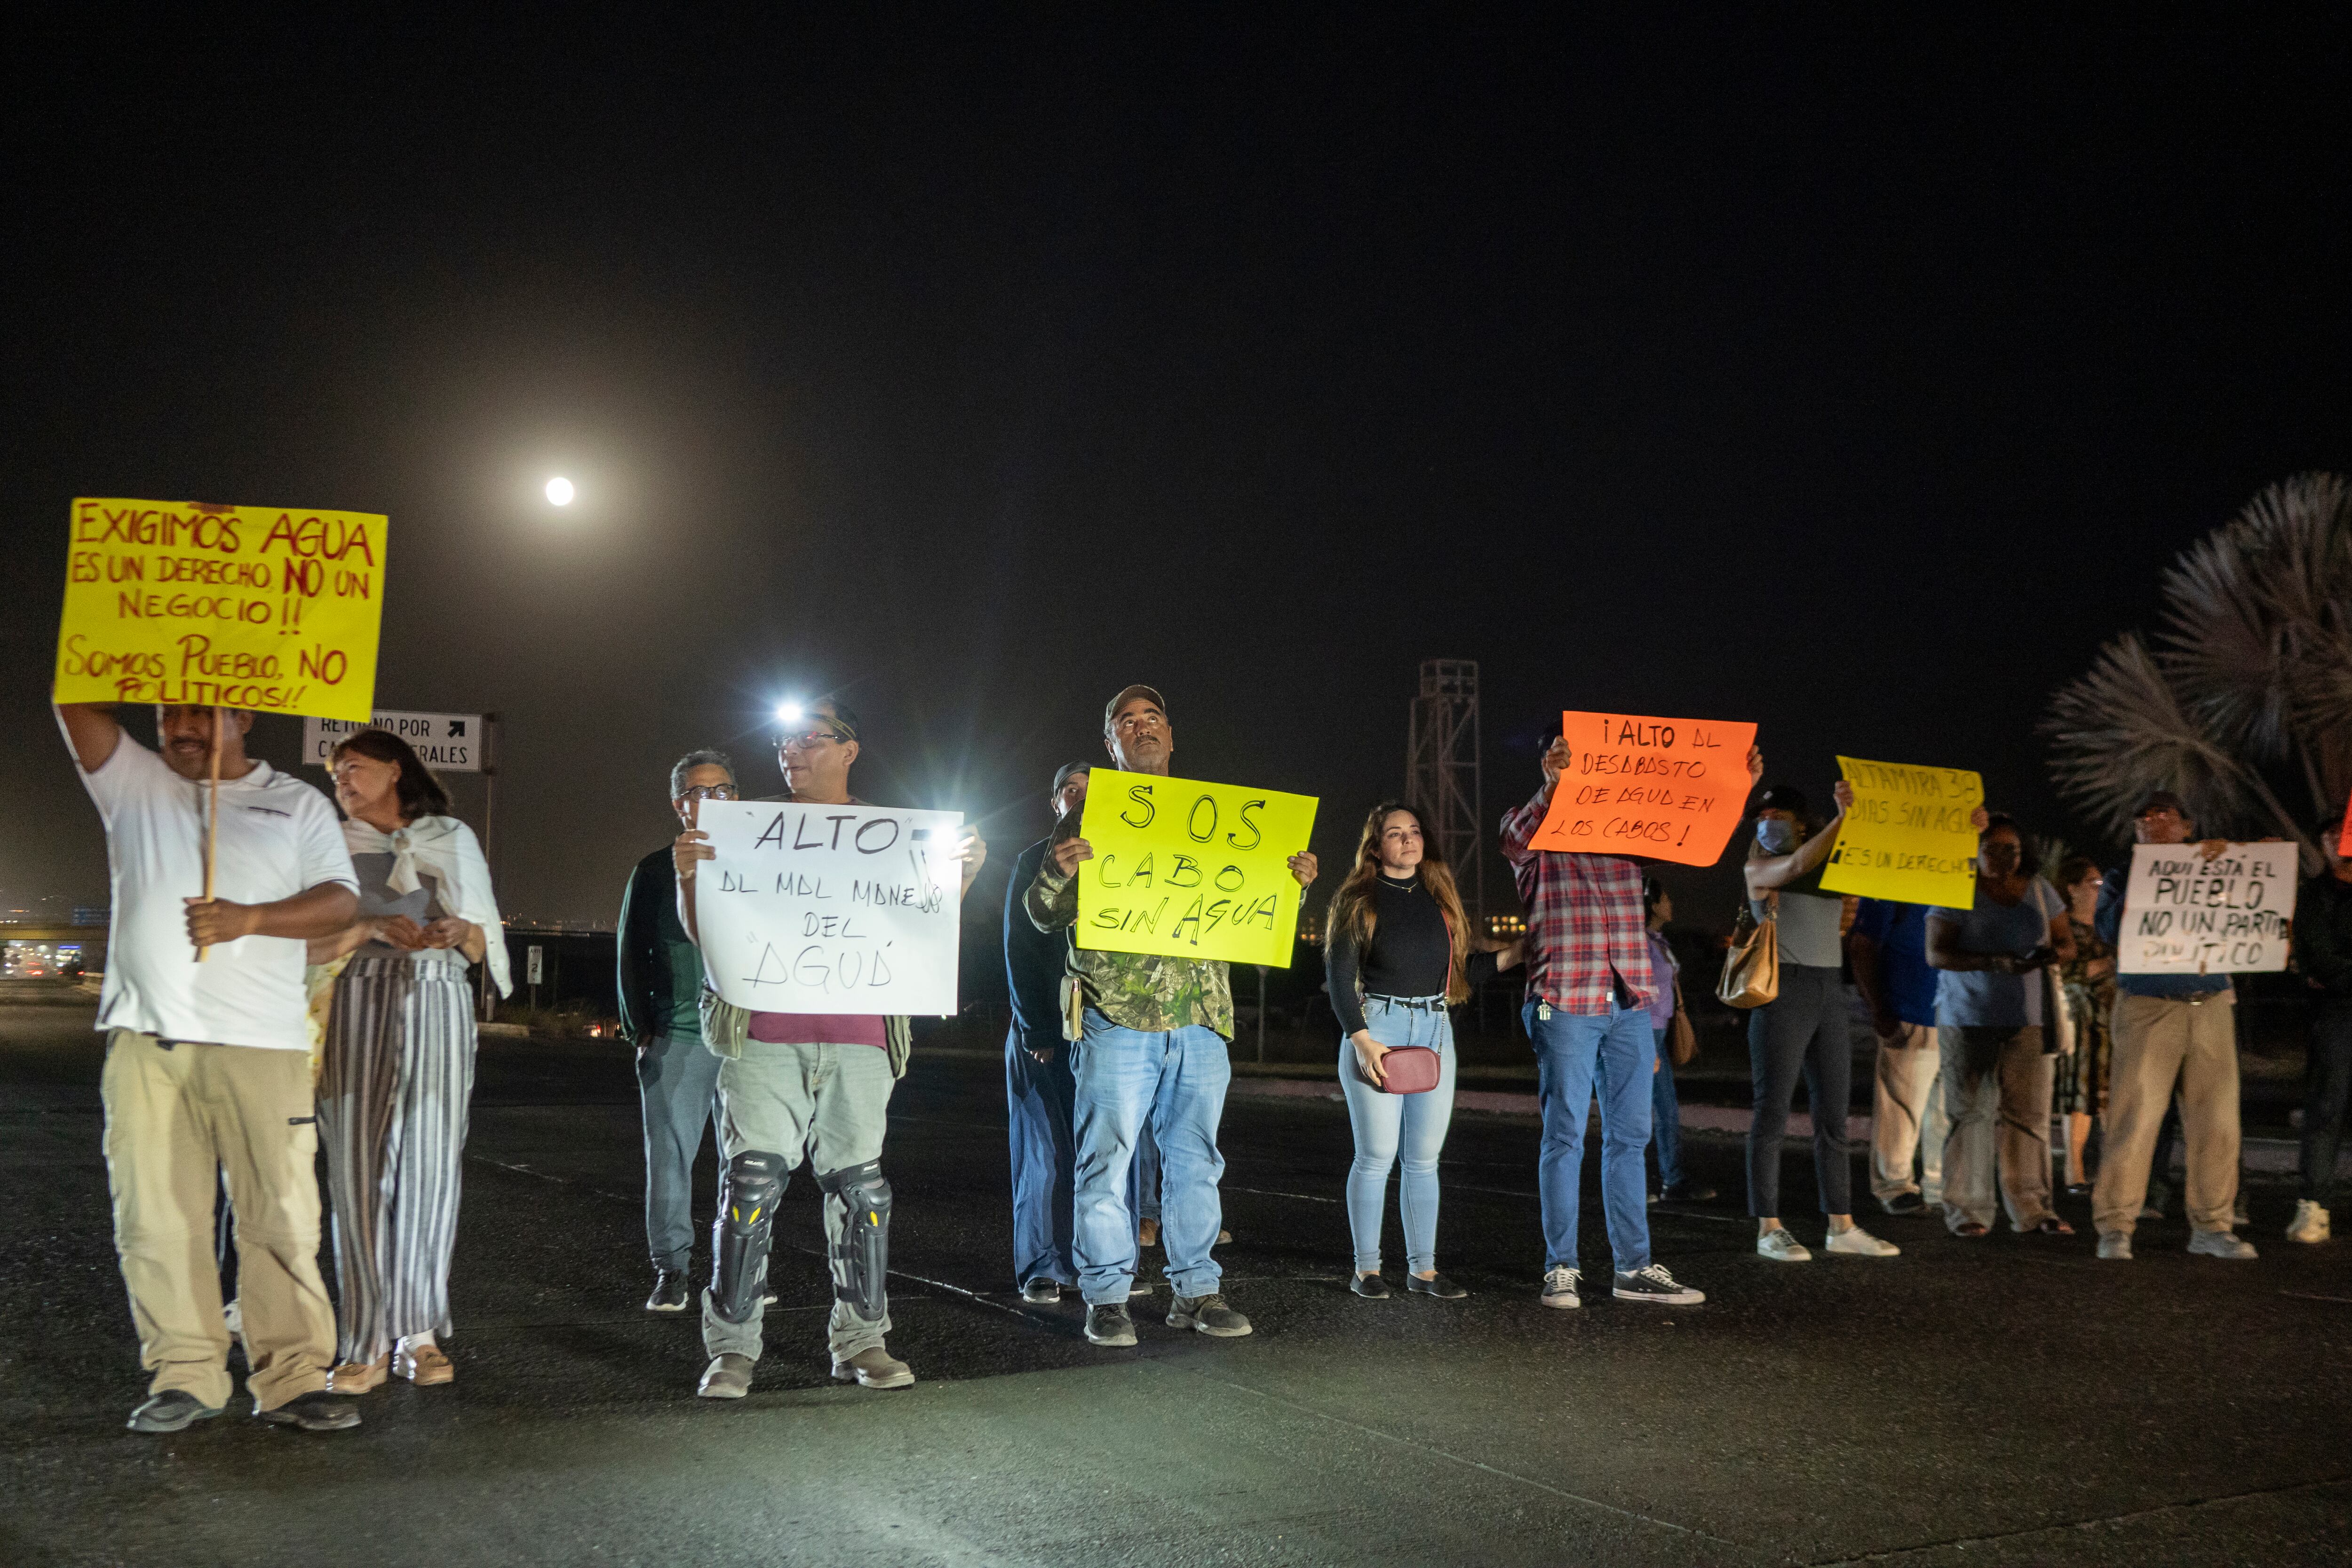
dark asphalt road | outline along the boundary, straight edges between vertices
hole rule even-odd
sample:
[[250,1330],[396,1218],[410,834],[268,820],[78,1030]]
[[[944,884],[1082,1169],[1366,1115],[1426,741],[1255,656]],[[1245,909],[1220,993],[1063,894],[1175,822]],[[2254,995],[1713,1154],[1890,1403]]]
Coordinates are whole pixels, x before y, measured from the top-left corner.
[[[173,1437],[137,1436],[121,1426],[143,1386],[110,1243],[95,1089],[100,1054],[85,1009],[0,1007],[0,1561],[7,1564],[479,1563],[2114,1563],[2352,1562],[2352,1242],[2311,1250],[2276,1240],[2292,1193],[2256,1190],[2257,1264],[2187,1258],[2179,1223],[2146,1228],[2139,1263],[2099,1265],[2086,1241],[1955,1240],[1927,1220],[1874,1222],[1906,1256],[1784,1267],[1758,1260],[1737,1201],[1654,1216],[1660,1258],[1711,1294],[1705,1307],[1661,1311],[1597,1299],[1577,1313],[1541,1310],[1531,1123],[1461,1116],[1447,1150],[1442,1263],[1475,1293],[1465,1302],[1361,1302],[1346,1293],[1345,1115],[1335,1106],[1234,1100],[1226,1121],[1229,1293],[1259,1330],[1238,1342],[1176,1333],[1146,1315],[1139,1351],[1097,1351],[1078,1336],[1078,1309],[1025,1309],[1010,1289],[1002,1070],[989,1061],[920,1054],[896,1102],[886,1161],[897,1191],[893,1344],[922,1381],[898,1394],[839,1387],[826,1379],[815,1190],[796,1180],[779,1226],[778,1304],[754,1396],[731,1406],[691,1397],[702,1358],[693,1322],[646,1317],[635,1085],[622,1050],[499,1041],[483,1055],[455,1282],[457,1384],[368,1394],[358,1434],[309,1438],[232,1415]],[[1700,1174],[1736,1193],[1738,1143],[1696,1139]],[[1811,1207],[1810,1163],[1794,1152],[1787,1179],[1792,1215]],[[1598,1223],[1585,1234],[1587,1264],[1607,1268]]]

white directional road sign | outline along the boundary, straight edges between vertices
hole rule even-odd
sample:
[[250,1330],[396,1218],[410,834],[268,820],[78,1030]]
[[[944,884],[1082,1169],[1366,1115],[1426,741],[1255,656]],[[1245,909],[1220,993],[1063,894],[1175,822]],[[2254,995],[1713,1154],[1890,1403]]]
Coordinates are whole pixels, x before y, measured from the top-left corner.
[[380,728],[399,736],[410,744],[427,766],[440,772],[484,772],[488,759],[484,716],[478,714],[449,714],[377,710],[367,725],[353,721],[305,718],[302,760],[312,766],[327,767],[333,747],[347,736],[363,728]]

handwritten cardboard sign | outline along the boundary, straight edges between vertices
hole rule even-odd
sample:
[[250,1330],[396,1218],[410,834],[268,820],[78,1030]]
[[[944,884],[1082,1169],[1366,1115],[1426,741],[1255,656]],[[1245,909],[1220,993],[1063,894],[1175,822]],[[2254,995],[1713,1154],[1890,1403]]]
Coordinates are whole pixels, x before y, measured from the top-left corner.
[[2346,816],[2340,830],[2336,849],[2338,858],[2352,858],[2352,800],[2347,800]]
[[2117,956],[2119,973],[2225,974],[2231,972],[2279,971],[2284,967],[2299,875],[2296,846],[2292,843],[2232,844],[2209,862],[2195,845],[2136,845],[2126,887]]
[[1563,732],[1572,755],[1557,785],[1545,820],[1530,842],[1538,849],[1644,858],[1692,865],[1713,865],[1741,822],[1751,786],[1746,763],[1758,726],[1748,722],[1696,721],[1570,710],[1563,714]]
[[956,857],[961,813],[795,803],[703,801],[696,817],[715,852],[695,878],[695,911],[706,972],[722,999],[754,1011],[838,1015],[951,1015],[957,1010],[961,864]]
[[1838,764],[1856,795],[1821,880],[1823,890],[1917,904],[1969,908],[1974,900],[1978,836],[1970,818],[1985,799],[1980,775],[1971,771],[1877,763],[1839,756]]
[[1076,942],[1081,948],[1289,966],[1294,947],[1301,889],[1287,867],[1288,857],[1307,848],[1318,799],[1310,796],[1097,768],[1093,771],[1080,831],[1094,852],[1079,868]]
[[378,514],[79,498],[71,504],[67,582],[53,690],[56,701],[213,704],[266,711],[366,721],[372,710],[384,579],[388,519]]

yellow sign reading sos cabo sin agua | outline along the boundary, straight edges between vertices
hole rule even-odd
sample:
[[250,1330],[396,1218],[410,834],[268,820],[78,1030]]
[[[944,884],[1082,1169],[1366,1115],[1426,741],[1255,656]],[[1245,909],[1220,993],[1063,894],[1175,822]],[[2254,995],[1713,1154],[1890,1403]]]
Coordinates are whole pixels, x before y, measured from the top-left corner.
[[1081,948],[1288,966],[1294,949],[1301,891],[1287,859],[1308,847],[1318,800],[1305,795],[1098,768],[1092,771],[1080,831],[1094,853],[1078,868],[1078,919],[1072,931]]

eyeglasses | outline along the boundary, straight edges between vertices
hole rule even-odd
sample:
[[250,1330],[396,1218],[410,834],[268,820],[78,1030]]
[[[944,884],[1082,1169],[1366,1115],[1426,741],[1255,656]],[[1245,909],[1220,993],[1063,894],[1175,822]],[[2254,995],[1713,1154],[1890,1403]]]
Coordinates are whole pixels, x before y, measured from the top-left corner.
[[776,742],[780,751],[796,748],[806,749],[824,742],[840,741],[842,737],[835,731],[828,730],[814,730],[808,731],[779,735]]
[[680,798],[689,800],[702,800],[706,799],[726,801],[737,800],[740,798],[737,786],[730,784],[711,784],[688,787],[681,793]]

